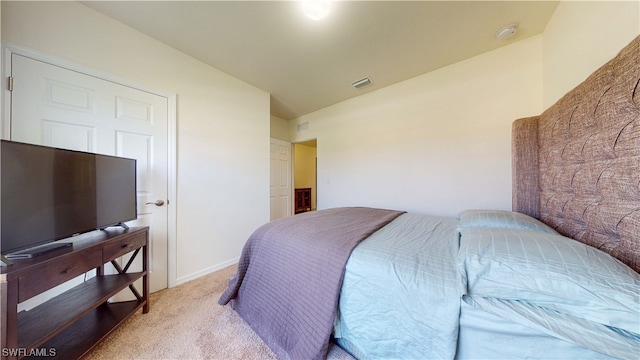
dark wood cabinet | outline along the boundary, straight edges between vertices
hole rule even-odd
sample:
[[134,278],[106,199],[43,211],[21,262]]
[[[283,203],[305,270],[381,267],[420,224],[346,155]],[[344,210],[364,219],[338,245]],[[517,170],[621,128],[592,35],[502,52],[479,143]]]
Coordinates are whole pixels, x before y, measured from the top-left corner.
[[311,211],[312,207],[311,198],[311,188],[296,188],[294,196],[295,198],[295,212],[296,214],[304,212]]
[[[2,358],[17,359],[30,356],[64,359],[79,359],[115,328],[142,307],[143,314],[149,312],[148,249],[148,227],[126,229],[112,228],[81,235],[73,238],[73,246],[54,251],[31,259],[15,260],[13,264],[2,268],[3,334]],[[17,304],[95,268],[97,275],[28,311],[17,312]],[[136,300],[121,302],[109,302],[108,300],[126,288],[130,289]],[[127,272],[137,256],[142,256],[142,271]],[[112,263],[117,274],[105,274],[104,263]],[[116,259],[128,253],[133,253],[126,264],[120,264]],[[134,283],[142,278],[142,293],[135,287]]]

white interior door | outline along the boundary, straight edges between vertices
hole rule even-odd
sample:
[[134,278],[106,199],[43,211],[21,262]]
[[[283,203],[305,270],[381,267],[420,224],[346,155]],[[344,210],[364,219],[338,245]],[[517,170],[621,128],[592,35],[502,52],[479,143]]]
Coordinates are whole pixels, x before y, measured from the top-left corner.
[[270,204],[271,220],[273,220],[291,215],[292,209],[291,165],[291,143],[284,141],[272,138],[270,149]]
[[[150,226],[149,266],[150,291],[157,291],[167,287],[168,271],[168,215],[167,211],[168,183],[168,98],[29,58],[15,53],[11,55],[11,75],[13,79],[13,90],[11,94],[11,140],[82,151],[133,158],[137,160],[138,219],[127,224],[131,226]],[[160,199],[164,205],[154,205]]]

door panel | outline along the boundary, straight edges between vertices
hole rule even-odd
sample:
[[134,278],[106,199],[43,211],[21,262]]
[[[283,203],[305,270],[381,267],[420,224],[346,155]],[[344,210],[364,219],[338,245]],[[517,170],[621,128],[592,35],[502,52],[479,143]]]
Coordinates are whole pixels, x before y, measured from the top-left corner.
[[79,151],[93,152],[95,148],[96,127],[80,125],[48,120],[42,120],[42,145],[52,146]]
[[45,78],[45,105],[63,108],[68,110],[81,111],[91,114],[95,104],[93,94],[91,90],[86,88]]

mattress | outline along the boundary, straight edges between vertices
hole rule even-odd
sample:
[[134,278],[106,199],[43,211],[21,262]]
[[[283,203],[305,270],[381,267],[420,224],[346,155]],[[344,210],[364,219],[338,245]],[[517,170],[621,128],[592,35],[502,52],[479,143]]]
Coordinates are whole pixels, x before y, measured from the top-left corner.
[[455,354],[459,320],[460,295],[455,260],[458,247],[457,222],[455,218],[437,217],[408,213],[400,216],[362,242],[353,251],[347,263],[340,298],[339,308],[334,328],[334,336],[337,343],[356,358],[453,358]]

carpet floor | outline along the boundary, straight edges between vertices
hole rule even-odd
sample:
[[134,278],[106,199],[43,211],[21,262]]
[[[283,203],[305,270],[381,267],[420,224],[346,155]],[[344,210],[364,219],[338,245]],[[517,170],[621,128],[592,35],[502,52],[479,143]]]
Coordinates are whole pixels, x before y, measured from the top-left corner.
[[228,306],[219,306],[217,301],[227,285],[228,278],[236,272],[236,266],[231,266],[224,269],[173,288],[163,290],[150,295],[150,310],[149,314],[136,313],[89,353],[85,356],[83,360],[140,359],[277,359],[271,351],[235,311]]
[[[168,360],[217,359],[268,360],[277,359],[275,355],[238,314],[228,306],[220,306],[217,302],[222,293],[227,287],[229,277],[236,273],[237,265],[233,265],[213,273],[169,289],[150,294],[150,311],[146,315],[139,311],[130,318],[85,356],[82,360],[117,360],[138,359]],[[348,353],[333,343],[329,346],[328,360],[356,360]]]

